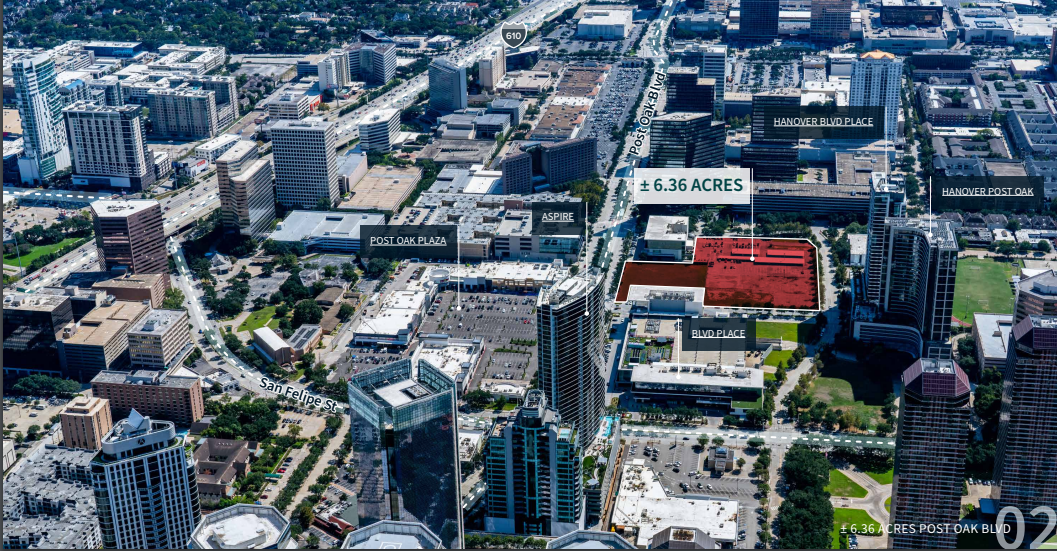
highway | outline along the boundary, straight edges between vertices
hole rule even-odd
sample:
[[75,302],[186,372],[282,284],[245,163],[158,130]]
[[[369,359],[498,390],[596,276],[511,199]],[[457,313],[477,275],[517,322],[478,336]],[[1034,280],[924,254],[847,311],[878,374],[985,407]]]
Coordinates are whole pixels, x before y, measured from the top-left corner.
[[661,437],[670,437],[682,435],[696,441],[697,437],[703,435],[711,438],[716,436],[733,440],[747,440],[751,438],[762,438],[769,444],[797,443],[824,446],[833,446],[838,445],[853,447],[894,448],[896,439],[857,434],[812,432],[807,434],[776,428],[761,431],[696,427],[641,426],[626,424],[623,428],[624,433],[636,436]]

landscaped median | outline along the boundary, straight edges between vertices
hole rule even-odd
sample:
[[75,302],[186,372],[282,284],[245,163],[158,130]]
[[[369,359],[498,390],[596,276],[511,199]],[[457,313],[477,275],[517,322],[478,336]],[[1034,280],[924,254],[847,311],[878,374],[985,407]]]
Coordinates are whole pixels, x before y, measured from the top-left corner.
[[310,446],[310,453],[298,466],[290,476],[285,487],[280,492],[273,503],[274,507],[285,513],[294,498],[329,444],[330,438],[325,433],[319,435],[315,441]]

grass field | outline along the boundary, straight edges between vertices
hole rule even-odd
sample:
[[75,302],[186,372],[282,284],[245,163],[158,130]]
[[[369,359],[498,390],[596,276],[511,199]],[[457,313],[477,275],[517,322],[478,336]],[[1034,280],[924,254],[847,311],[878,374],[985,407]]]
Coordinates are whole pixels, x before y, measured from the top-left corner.
[[776,350],[769,353],[764,362],[764,365],[777,367],[781,361],[785,361],[787,364],[793,353],[793,350]]
[[881,473],[875,472],[865,472],[865,474],[876,481],[880,484],[892,484],[893,480],[894,470],[890,470]]
[[881,534],[882,526],[871,517],[865,510],[859,509],[852,509],[834,508],[834,524],[832,532],[832,548],[835,549],[839,548],[839,535],[842,527],[849,527],[848,533],[852,533],[851,526],[854,525],[854,532],[858,534]]
[[1010,279],[1015,270],[1010,263],[997,262],[991,259],[961,258],[958,263],[953,312],[953,316],[967,323],[972,323],[974,313],[980,312],[1009,314],[1013,312],[1013,292],[1010,286]]
[[[41,256],[55,252],[64,246],[72,243],[80,239],[71,237],[63,240],[61,242],[50,245],[33,247],[29,253],[21,255],[21,262],[23,267],[28,267],[32,261]],[[19,259],[16,253],[11,255],[4,255],[3,260],[4,264],[17,267],[19,264]]]
[[862,498],[867,496],[867,490],[849,478],[848,476],[836,469],[830,469],[830,482],[824,489],[832,495],[839,497]]
[[[252,312],[238,328],[238,331],[251,331],[265,326],[267,324],[270,328],[272,319],[275,314],[275,306],[268,306],[259,310]],[[278,320],[275,320],[275,327],[278,327]]]
[[765,321],[756,321],[756,336],[759,338],[781,338],[786,341],[795,342],[802,342],[804,339],[800,337],[798,331],[806,335],[810,333],[810,329],[814,321],[798,323],[770,322]]
[[815,399],[828,403],[831,409],[850,410],[856,412],[861,418],[868,419],[869,424],[873,426],[880,421],[881,401],[875,396],[863,392],[861,387],[870,387],[869,382],[856,381],[854,388],[850,381],[842,378],[826,377],[818,377],[813,383],[811,389],[811,396]]
[[774,373],[766,372],[764,374],[764,381],[765,383],[769,381],[775,381],[776,377]]

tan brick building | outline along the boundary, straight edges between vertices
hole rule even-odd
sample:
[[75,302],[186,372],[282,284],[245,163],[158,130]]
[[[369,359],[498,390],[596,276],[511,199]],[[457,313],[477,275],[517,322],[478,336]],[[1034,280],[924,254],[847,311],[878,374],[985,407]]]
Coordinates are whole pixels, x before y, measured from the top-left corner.
[[204,404],[200,379],[193,377],[171,376],[159,371],[140,370],[129,373],[117,371],[105,371],[98,374],[91,382],[94,396],[110,400],[111,413],[113,417],[120,419],[127,417],[132,408],[147,417],[169,420],[180,426],[189,426],[194,422],[200,420],[204,414]]
[[111,430],[113,424],[109,401],[95,397],[91,398],[77,397],[69,403],[65,409],[60,413],[60,420],[65,447],[101,450],[102,438]]

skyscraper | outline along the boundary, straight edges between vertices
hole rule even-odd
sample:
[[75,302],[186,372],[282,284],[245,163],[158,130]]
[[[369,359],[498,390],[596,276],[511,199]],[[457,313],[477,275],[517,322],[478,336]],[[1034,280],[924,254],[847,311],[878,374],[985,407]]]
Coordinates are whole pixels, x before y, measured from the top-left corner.
[[260,159],[256,142],[249,140],[240,140],[216,160],[218,182],[224,225],[227,230],[255,238],[262,238],[268,234],[275,216],[275,181],[271,164],[268,160]]
[[953,231],[947,220],[928,221],[920,219],[888,218],[885,223],[882,245],[880,288],[880,307],[889,322],[916,328],[925,341],[946,342],[950,336],[951,318],[953,307],[958,248]]
[[352,79],[363,79],[366,83],[383,85],[388,83],[395,75],[397,64],[396,45],[391,43],[357,43],[349,47],[348,58],[350,75]]
[[11,66],[14,81],[15,97],[22,125],[25,155],[19,159],[19,170],[23,182],[33,184],[47,180],[70,167],[70,157],[67,145],[67,139],[62,112],[62,103],[57,88],[55,63],[46,53],[35,57],[17,60]]
[[599,427],[604,405],[606,382],[603,377],[602,347],[605,337],[606,325],[602,279],[595,269],[564,279],[541,291],[537,299],[539,369],[538,373],[539,387],[544,393],[549,404],[558,411],[563,421],[572,425],[585,440],[593,438]]
[[215,92],[211,90],[187,88],[166,89],[154,87],[147,92],[147,104],[149,108],[149,117],[152,123],[152,135],[197,140],[215,137],[219,133],[220,125],[218,116]]
[[668,76],[665,112],[669,113],[680,112],[713,113],[717,86],[717,81],[712,78],[699,78],[699,67],[673,67],[668,70]]
[[479,69],[481,86],[487,90],[492,91],[506,73],[506,59],[504,46],[497,47],[489,58],[480,60],[479,65]]
[[702,44],[696,43],[688,46],[683,52],[683,66],[695,66],[699,68],[699,77],[704,78],[713,78],[716,83],[714,105],[716,116],[721,116],[723,112],[724,89],[727,76],[727,56],[728,46],[724,44]]
[[353,454],[357,467],[357,505],[361,525],[387,520],[422,523],[439,536],[447,549],[463,548],[460,466],[457,443],[455,383],[451,378],[427,362],[420,361],[413,365],[411,358],[402,360],[354,375],[348,383]]
[[488,435],[484,478],[487,483],[487,510],[485,520],[485,531],[527,535],[561,536],[584,527],[582,452],[577,431],[563,423],[557,412],[548,407],[544,393],[538,390],[530,390],[527,395],[523,406],[510,416],[498,418]]
[[740,14],[739,39],[749,41],[772,41],[778,38],[779,6],[779,0],[742,0]]
[[682,112],[661,115],[654,118],[650,127],[650,167],[665,168],[724,168],[725,128],[724,123],[714,123],[710,113],[687,113]]
[[852,0],[813,0],[811,4],[810,33],[811,41],[824,43],[835,42],[847,42],[850,38]]
[[900,107],[900,96],[903,61],[890,53],[875,50],[860,55],[852,64],[851,85],[849,103],[852,107],[871,106],[883,107],[885,111],[885,139],[895,141],[898,134],[898,118]]
[[[1029,514],[1036,506],[1057,509],[1057,402],[1054,398],[1057,394],[1057,317],[1045,317],[1032,315],[1015,324],[1011,332],[1006,364],[1003,370],[1003,394],[992,498],[999,500],[999,507],[1013,506],[1021,510],[1031,533],[1036,534],[1042,531],[1047,520],[1046,516]],[[1032,540],[1033,535],[1025,538],[1026,542]]]
[[133,410],[127,419],[119,421],[103,440],[101,451],[90,464],[103,547],[109,549],[181,549],[185,547],[201,516],[195,460],[184,450],[184,438],[178,435],[172,422],[154,421]]
[[61,295],[5,293],[3,305],[3,364],[5,377],[16,377],[42,371],[49,371],[48,375],[61,376],[58,341],[62,334],[63,327],[74,320],[71,296]]
[[401,112],[397,109],[379,109],[371,112],[361,121],[359,127],[361,150],[369,152],[373,151],[388,152],[392,150],[400,129]]
[[321,199],[327,199],[330,205],[336,205],[340,194],[337,171],[336,132],[334,123],[315,117],[309,117],[302,120],[281,120],[272,127],[273,157],[277,202],[289,207],[304,208],[315,208]]
[[457,65],[452,61],[444,57],[434,59],[429,66],[428,73],[430,100],[430,108],[440,112],[450,112],[467,108],[467,81],[466,68]]
[[753,181],[774,182],[793,182],[797,180],[799,154],[798,150],[799,136],[799,129],[795,127],[777,127],[767,123],[780,116],[799,117],[800,105],[800,95],[798,90],[774,90],[753,95],[751,141],[742,148],[742,166],[751,169]]
[[900,182],[892,180],[883,172],[874,172],[871,176],[871,190],[868,229],[868,249],[865,263],[866,285],[866,299],[875,304],[880,304],[884,249],[883,245],[885,221],[890,218],[902,218],[906,217],[905,188]]
[[918,360],[903,373],[904,392],[899,417],[891,509],[891,524],[897,526],[915,524],[936,525],[946,531],[890,532],[888,547],[896,549],[935,549],[954,548],[956,541],[955,525],[959,522],[965,459],[971,410],[969,404],[970,385],[966,374],[954,361],[922,358]]
[[168,263],[161,205],[155,200],[102,200],[93,202],[91,206],[95,229],[96,244],[99,251],[99,265],[104,271],[120,267],[126,269],[129,274],[168,274]]
[[101,186],[119,188],[128,192],[138,192],[150,187],[155,180],[154,154],[147,148],[145,122],[140,106],[131,105],[115,107],[98,105],[88,102],[78,102],[63,110],[73,164],[73,185]]
[[189,549],[285,549],[296,548],[296,544],[291,543],[290,522],[276,507],[239,503],[204,516],[187,543]]

